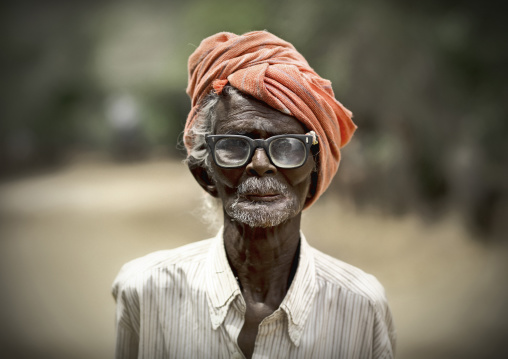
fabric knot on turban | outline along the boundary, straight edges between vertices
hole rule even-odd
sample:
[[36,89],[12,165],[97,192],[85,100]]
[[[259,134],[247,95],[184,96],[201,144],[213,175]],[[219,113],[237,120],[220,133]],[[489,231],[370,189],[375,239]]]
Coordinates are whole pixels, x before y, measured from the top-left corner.
[[221,92],[224,85],[228,83],[242,92],[262,101],[273,108],[296,118],[307,128],[316,132],[319,139],[319,162],[316,194],[305,206],[309,207],[326,190],[337,170],[340,160],[340,149],[349,142],[356,128],[352,120],[352,113],[336,100],[329,80],[321,78],[309,65],[303,56],[289,43],[266,31],[256,31],[241,35],[225,32],[216,34],[203,40],[199,46],[190,57],[188,62],[189,78],[187,92],[192,101],[192,108],[188,116],[184,132],[184,142],[188,151],[192,143],[189,132],[193,125],[201,101],[213,90],[217,93]]

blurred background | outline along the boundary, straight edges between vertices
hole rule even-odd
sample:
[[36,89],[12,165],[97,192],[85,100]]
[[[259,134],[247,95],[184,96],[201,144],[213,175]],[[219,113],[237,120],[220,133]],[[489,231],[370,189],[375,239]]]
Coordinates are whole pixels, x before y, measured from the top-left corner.
[[0,287],[0,352],[4,358],[112,358],[114,349],[114,302],[109,290],[122,263],[155,250],[175,247],[215,234],[199,218],[202,192],[181,162],[184,155],[178,140],[191,104],[186,94],[186,60],[203,38],[220,31],[243,32],[265,29],[293,43],[320,75],[332,81],[336,97],[353,112],[359,129],[344,152],[341,167],[326,195],[304,215],[304,229],[311,245],[376,275],[385,286],[398,330],[397,358],[500,358],[508,353],[504,343],[508,334],[508,172],[508,74],[507,23],[500,2],[456,1],[362,1],[358,0],[202,1],[159,0],[141,1],[3,1],[0,6]]

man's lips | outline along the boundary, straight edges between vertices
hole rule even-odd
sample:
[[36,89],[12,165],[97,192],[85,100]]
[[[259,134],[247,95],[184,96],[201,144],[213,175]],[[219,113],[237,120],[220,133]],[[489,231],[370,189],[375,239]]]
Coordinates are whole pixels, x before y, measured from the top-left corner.
[[274,201],[280,198],[282,195],[278,193],[247,193],[242,195],[242,196],[251,201],[264,201],[268,202],[270,201]]

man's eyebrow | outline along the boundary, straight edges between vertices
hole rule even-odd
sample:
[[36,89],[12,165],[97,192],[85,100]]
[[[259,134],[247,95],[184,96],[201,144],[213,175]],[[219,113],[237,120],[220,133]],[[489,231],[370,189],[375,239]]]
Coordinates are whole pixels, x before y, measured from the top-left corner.
[[244,130],[236,130],[232,129],[226,131],[225,134],[238,135],[246,136],[247,137],[252,138],[256,137],[255,133],[246,131]]

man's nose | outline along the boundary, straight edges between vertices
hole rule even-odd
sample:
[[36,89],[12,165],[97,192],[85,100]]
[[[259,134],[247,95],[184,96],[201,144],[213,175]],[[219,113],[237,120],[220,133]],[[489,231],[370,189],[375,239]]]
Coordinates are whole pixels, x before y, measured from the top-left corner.
[[277,168],[272,164],[269,158],[264,149],[260,148],[257,148],[254,153],[250,162],[247,166],[246,169],[248,173],[254,176],[263,176],[269,174],[274,174],[277,172]]

